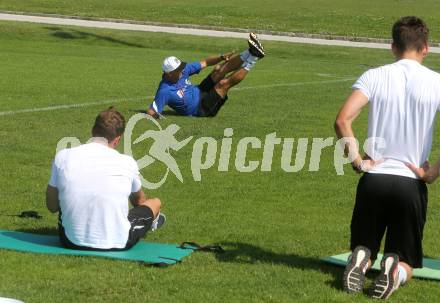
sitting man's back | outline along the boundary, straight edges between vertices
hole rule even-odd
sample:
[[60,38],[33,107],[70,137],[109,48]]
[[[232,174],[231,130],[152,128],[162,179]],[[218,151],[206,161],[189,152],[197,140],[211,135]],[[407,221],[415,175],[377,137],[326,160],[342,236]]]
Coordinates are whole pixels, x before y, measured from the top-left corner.
[[[61,242],[67,247],[82,249],[126,249],[132,247],[152,227],[153,221],[159,215],[160,203],[159,199],[146,199],[142,191],[138,168],[134,159],[120,153],[114,149],[118,144],[125,127],[123,115],[111,108],[100,113],[96,119],[93,129],[93,142],[73,148],[60,151],[56,156],[52,168],[52,173],[47,192],[47,204],[50,211],[60,211],[59,229]],[[135,207],[129,212],[128,199]]]

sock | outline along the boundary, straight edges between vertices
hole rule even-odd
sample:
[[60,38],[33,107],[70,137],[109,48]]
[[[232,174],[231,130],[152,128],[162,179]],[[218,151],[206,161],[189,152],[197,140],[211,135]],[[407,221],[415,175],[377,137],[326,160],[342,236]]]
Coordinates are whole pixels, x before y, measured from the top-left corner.
[[252,69],[256,62],[250,62],[246,61],[242,64],[242,68],[243,68],[248,71],[250,71]]
[[249,55],[246,60],[249,64],[250,63],[255,64],[259,59],[259,58],[250,54]]
[[399,274],[400,285],[402,285],[406,282],[407,278],[407,273],[404,267],[399,264],[398,266],[398,270]]
[[157,226],[159,218],[160,212],[159,212],[156,217],[153,221],[151,226],[150,229],[151,231],[155,231],[157,228]]
[[244,62],[246,62],[248,57],[250,56],[249,50],[246,49],[246,50],[241,53],[240,56],[241,60]]
[[259,58],[250,54],[249,50],[244,50],[246,51],[242,52],[240,58],[244,61],[242,65],[242,67],[248,71],[250,71],[258,60]]

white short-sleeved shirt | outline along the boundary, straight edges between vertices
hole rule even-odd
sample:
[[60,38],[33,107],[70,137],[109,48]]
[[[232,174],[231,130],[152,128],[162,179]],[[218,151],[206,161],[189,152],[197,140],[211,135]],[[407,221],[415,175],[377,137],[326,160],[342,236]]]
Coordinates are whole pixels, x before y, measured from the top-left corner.
[[369,70],[362,75],[353,86],[353,89],[358,89],[368,98],[370,103],[368,125],[368,138],[383,138],[387,148],[380,151],[377,147],[365,152],[375,160],[382,158],[386,160],[372,169],[370,173],[390,174],[418,178],[404,163],[410,163],[420,166],[428,159],[431,148],[435,116],[440,107],[440,75],[414,60],[403,59],[391,64]]
[[73,243],[77,245],[104,249],[125,247],[128,239],[130,224],[127,218],[129,209],[128,202],[129,194],[141,190],[141,183],[137,164],[134,159],[102,144],[95,142],[60,151],[56,156],[52,166],[52,174],[48,185],[58,188],[60,205],[62,216],[62,222],[67,238]]

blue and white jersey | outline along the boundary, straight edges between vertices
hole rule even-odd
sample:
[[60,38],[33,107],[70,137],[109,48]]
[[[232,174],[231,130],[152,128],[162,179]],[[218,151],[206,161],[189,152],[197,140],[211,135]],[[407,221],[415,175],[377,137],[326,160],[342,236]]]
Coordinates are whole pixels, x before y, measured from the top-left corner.
[[198,87],[193,85],[189,79],[190,76],[194,74],[198,74],[202,68],[200,62],[187,63],[183,70],[181,78],[179,79],[177,83],[171,83],[163,78],[160,83],[155,96],[154,101],[149,107],[158,113],[162,113],[166,104],[178,113],[182,115],[193,116],[197,116],[200,100],[200,91]]

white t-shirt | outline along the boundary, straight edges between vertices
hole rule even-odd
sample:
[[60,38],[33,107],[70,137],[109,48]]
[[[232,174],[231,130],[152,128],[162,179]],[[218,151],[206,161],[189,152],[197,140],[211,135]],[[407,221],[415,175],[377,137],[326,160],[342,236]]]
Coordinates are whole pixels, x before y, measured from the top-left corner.
[[62,216],[62,222],[67,238],[73,243],[77,245],[104,249],[125,247],[128,239],[130,224],[127,218],[129,209],[128,202],[129,195],[133,192],[138,192],[141,188],[138,166],[134,159],[102,144],[94,142],[69,149],[65,149],[56,154],[52,167],[52,173],[49,185],[58,189],[60,205]]
[[359,89],[370,101],[368,128],[368,138],[384,138],[387,147],[382,151],[377,147],[365,152],[375,160],[382,158],[386,160],[368,172],[405,176],[413,178],[418,178],[404,163],[410,163],[420,166],[428,159],[431,148],[433,131],[436,112],[440,109],[440,74],[433,71],[423,66],[414,60],[403,59],[395,63],[369,70],[362,75],[353,86],[353,89]]

